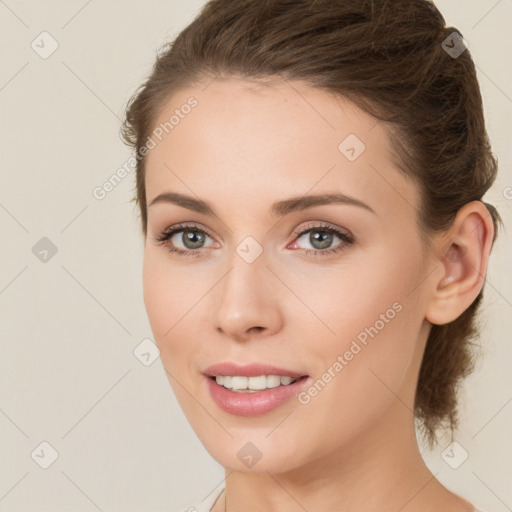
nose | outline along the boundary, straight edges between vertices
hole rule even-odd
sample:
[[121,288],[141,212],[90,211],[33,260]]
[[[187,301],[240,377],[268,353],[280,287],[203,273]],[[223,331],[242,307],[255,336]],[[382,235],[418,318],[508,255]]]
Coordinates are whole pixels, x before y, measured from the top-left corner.
[[279,303],[280,295],[277,291],[280,282],[267,267],[267,261],[262,255],[250,264],[236,254],[230,261],[231,267],[220,284],[214,296],[213,321],[217,329],[226,336],[237,341],[245,341],[252,337],[270,336],[282,328],[282,310]]

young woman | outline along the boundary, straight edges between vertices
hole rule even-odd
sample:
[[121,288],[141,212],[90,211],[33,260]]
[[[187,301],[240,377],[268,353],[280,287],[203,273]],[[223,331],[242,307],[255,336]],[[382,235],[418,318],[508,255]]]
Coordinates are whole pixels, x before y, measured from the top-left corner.
[[136,196],[145,244],[143,276],[145,305],[164,368],[184,414],[207,450],[225,469],[225,486],[207,500],[187,510],[243,512],[361,512],[474,512],[476,507],[438,482],[420,456],[415,429],[433,446],[442,431],[457,429],[457,389],[461,379],[471,371],[473,359],[469,341],[477,336],[476,316],[482,297],[489,256],[501,219],[495,208],[481,200],[496,178],[497,166],[486,135],[481,96],[472,58],[458,29],[448,26],[432,2],[425,0],[265,0],[210,0],[195,20],[159,55],[150,76],[128,104],[122,136],[133,147],[137,161]]

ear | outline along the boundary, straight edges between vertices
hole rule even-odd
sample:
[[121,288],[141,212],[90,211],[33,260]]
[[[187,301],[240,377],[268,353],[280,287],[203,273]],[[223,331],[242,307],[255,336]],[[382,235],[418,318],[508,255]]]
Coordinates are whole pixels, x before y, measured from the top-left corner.
[[482,201],[473,201],[463,206],[458,212],[449,230],[436,244],[436,259],[437,271],[434,275],[426,312],[426,319],[433,324],[441,325],[451,322],[460,316],[473,302],[483,287],[487,270],[488,261],[494,234],[494,226],[491,215]]

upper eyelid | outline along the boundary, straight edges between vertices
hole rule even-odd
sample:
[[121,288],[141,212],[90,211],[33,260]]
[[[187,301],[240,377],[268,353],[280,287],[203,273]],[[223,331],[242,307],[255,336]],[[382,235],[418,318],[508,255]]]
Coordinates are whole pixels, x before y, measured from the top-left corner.
[[[209,230],[195,221],[189,222],[185,221],[168,226],[165,230],[160,232],[160,235],[152,237],[158,245],[173,245],[167,248],[170,252],[177,253],[181,256],[187,255],[191,257],[200,255],[205,250],[211,251],[212,247],[219,246],[215,236],[210,235]],[[298,247],[293,247],[294,250],[308,254],[313,252],[315,256],[327,256],[347,249],[357,242],[357,238],[353,235],[351,231],[343,227],[337,225],[333,225],[326,221],[308,221],[306,225],[301,225],[293,231],[294,238],[286,244],[286,250],[291,243],[296,244],[298,240],[304,236],[309,232],[316,230],[329,232],[339,239],[341,242],[332,248],[320,249],[310,249]],[[182,249],[174,245],[171,240],[176,234],[188,229],[191,230],[201,231],[213,241],[213,245],[202,247],[195,249]]]
[[[310,231],[315,229],[322,230],[332,230],[349,238],[354,238],[351,232],[345,228],[334,225],[326,221],[307,221],[305,225],[303,224],[298,228],[293,230],[292,234],[297,237],[301,236]],[[194,221],[180,222],[169,226],[162,231],[161,234],[172,233],[172,236],[187,229],[195,229],[203,232],[212,239],[216,239],[210,233],[210,231],[204,226]]]

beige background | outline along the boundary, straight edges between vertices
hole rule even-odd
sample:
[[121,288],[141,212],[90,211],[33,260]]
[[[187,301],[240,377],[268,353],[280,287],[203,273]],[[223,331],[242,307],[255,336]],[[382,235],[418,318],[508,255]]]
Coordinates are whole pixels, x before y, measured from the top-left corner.
[[[147,367],[132,353],[144,339],[152,337],[142,298],[142,241],[137,214],[130,200],[134,190],[133,172],[100,201],[92,195],[131,156],[117,135],[127,99],[151,68],[157,47],[174,36],[191,20],[203,2],[198,0],[155,0],[151,2],[0,0],[1,67],[0,72],[0,226],[2,231],[0,277],[1,346],[0,367],[0,511],[175,511],[202,499],[223,481],[223,470],[207,453],[186,421],[172,393],[159,358]],[[442,482],[489,512],[512,511],[511,463],[512,385],[509,368],[512,352],[509,335],[512,325],[511,238],[503,231],[491,258],[485,301],[483,360],[465,387],[462,428],[456,440],[470,456],[458,469],[452,469],[441,456],[449,440],[432,453],[424,451],[428,465]],[[512,69],[512,0],[439,0],[437,4],[448,22],[463,31],[477,65],[491,140],[500,164],[500,176],[487,199],[495,204],[509,225],[512,207]],[[52,463],[52,449],[59,455],[47,469],[40,467]],[[39,241],[46,236],[57,250],[53,256],[48,240]],[[47,57],[54,41],[59,44],[55,52]]]

